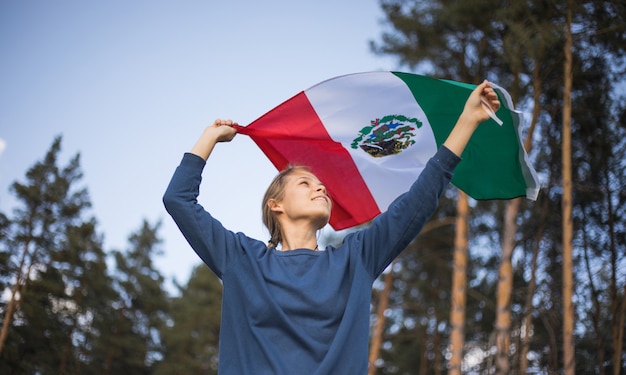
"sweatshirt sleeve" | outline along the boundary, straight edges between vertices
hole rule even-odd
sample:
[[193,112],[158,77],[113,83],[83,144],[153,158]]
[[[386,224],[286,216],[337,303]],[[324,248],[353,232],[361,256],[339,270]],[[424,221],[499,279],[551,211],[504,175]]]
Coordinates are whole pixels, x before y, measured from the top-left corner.
[[362,253],[362,257],[366,268],[374,278],[378,277],[384,270],[408,245],[418,234],[436,209],[441,195],[452,179],[454,169],[461,159],[454,153],[442,146],[431,159],[408,191],[394,200],[386,211],[382,213],[374,219],[371,226],[354,234],[353,240],[358,242],[357,247]]
[[232,257],[236,254],[237,238],[233,232],[225,229],[219,221],[214,218],[198,203],[199,187],[202,179],[201,175],[205,165],[205,160],[196,155],[187,152],[183,157],[172,178],[163,197],[163,202],[167,211],[171,216],[190,245],[197,254],[219,278],[221,278]]

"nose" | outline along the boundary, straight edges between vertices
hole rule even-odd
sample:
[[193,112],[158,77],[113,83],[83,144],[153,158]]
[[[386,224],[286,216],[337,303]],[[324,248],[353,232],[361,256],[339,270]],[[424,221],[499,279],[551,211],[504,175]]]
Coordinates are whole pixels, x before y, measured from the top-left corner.
[[324,185],[318,185],[317,189],[316,190],[316,191],[321,192],[323,192],[326,196],[326,189]]

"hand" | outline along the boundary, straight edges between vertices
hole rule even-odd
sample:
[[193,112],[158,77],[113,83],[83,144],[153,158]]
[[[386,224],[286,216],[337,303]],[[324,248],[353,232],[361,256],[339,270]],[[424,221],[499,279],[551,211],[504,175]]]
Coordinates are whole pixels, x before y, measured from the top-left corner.
[[501,107],[497,95],[487,80],[485,80],[472,91],[465,104],[463,111],[458,120],[455,126],[444,143],[447,148],[458,156],[461,156],[470,138],[481,122],[485,121],[490,117],[487,111],[482,106],[487,105],[495,112]]
[[190,151],[190,152],[199,156],[205,160],[210,156],[216,143],[221,142],[230,142],[236,135],[237,131],[234,126],[238,124],[230,120],[226,120],[216,119],[213,124],[206,127],[200,137]]
[[486,121],[490,117],[487,108],[483,108],[483,106],[489,107],[494,113],[497,112],[500,107],[500,102],[496,93],[491,86],[489,82],[485,80],[473,90],[466,102],[463,112],[461,116],[472,122],[479,123]]
[[206,131],[213,132],[217,142],[230,142],[235,136],[237,132],[234,126],[239,125],[231,120],[226,120],[216,119],[212,125],[210,125]]

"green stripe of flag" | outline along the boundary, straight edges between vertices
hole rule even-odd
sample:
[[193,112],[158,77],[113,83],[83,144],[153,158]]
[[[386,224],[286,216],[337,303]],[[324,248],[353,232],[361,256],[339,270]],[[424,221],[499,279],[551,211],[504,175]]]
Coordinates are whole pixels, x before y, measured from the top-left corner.
[[[496,88],[502,104],[500,109],[496,114],[503,122],[502,127],[490,119],[479,126],[462,155],[462,162],[457,166],[452,183],[475,199],[509,199],[521,196],[526,196],[531,199],[536,199],[539,184],[534,170],[530,164],[520,138],[520,114],[514,110],[507,92]],[[454,126],[470,93],[477,86],[469,84],[398,72],[392,73],[404,81],[425,113],[432,127],[438,147],[443,143]]]

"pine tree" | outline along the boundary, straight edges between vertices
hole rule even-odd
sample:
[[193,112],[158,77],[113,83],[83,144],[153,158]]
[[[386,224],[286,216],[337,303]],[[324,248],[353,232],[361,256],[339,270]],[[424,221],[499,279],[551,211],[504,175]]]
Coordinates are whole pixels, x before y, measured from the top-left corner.
[[10,253],[8,269],[13,280],[12,293],[4,315],[2,362],[0,372],[5,373],[81,374],[89,360],[90,338],[93,334],[93,323],[100,315],[100,306],[108,304],[105,299],[110,288],[106,273],[105,257],[94,219],[86,218],[86,210],[91,206],[86,189],[77,186],[82,177],[78,155],[72,158],[65,167],[58,167],[58,159],[61,148],[61,137],[56,138],[43,160],[35,164],[26,174],[27,183],[16,182],[11,186],[20,203],[7,231],[3,232],[2,243]]
[[114,373],[120,370],[127,374],[138,374],[151,373],[154,369],[155,364],[161,360],[163,355],[160,333],[168,317],[169,309],[169,300],[164,288],[164,279],[153,263],[153,258],[163,252],[159,247],[161,240],[158,236],[159,223],[152,225],[144,220],[140,228],[129,236],[129,249],[124,253],[118,251],[114,252],[116,264],[115,282],[116,288],[121,297],[115,305],[116,325],[110,327],[111,331],[107,333],[110,343],[104,364],[104,373]]
[[162,329],[161,334],[164,350],[164,357],[155,370],[155,375],[173,375],[185,373],[217,374],[218,356],[218,343],[220,327],[222,285],[219,280],[206,265],[202,264],[194,268],[186,287],[179,287],[180,296],[173,299],[172,303],[171,316],[166,327]]
[[65,288],[65,303],[70,307],[65,318],[68,330],[73,338],[70,346],[66,348],[64,352],[66,357],[64,361],[65,373],[80,374],[101,374],[102,365],[94,351],[96,342],[100,341],[102,332],[107,329],[110,317],[111,305],[119,298],[112,286],[112,279],[108,274],[105,254],[103,250],[101,236],[97,234],[95,219],[68,227],[65,238],[61,245],[60,250],[53,255],[53,267],[62,272]]

